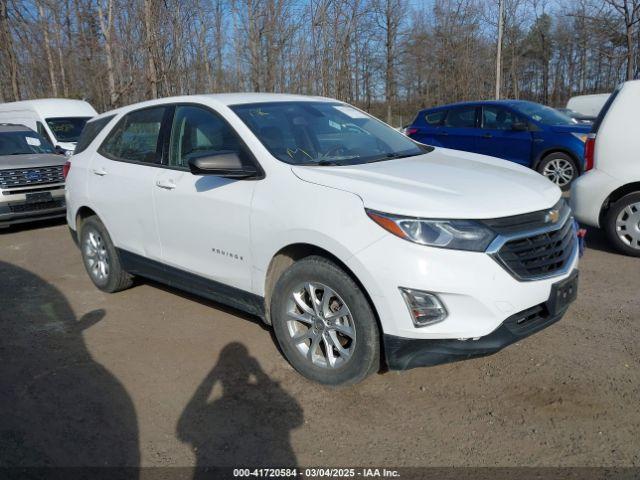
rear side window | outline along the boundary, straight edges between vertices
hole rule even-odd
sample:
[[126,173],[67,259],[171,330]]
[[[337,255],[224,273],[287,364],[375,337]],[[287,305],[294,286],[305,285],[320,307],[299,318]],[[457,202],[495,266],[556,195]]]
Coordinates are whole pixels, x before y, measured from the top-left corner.
[[451,109],[447,113],[443,126],[455,128],[474,128],[476,125],[476,107],[460,107]]
[[430,126],[437,126],[441,125],[447,112],[445,109],[440,111],[432,112],[426,112],[423,117],[426,124]]
[[78,154],[85,150],[110,121],[116,116],[114,115],[104,117],[96,120],[87,122],[87,123],[83,129],[75,149],[74,154]]
[[124,116],[111,132],[100,148],[99,153],[109,158],[116,160],[149,163],[160,163],[162,158],[161,129],[167,108],[163,106],[144,109],[132,112]]

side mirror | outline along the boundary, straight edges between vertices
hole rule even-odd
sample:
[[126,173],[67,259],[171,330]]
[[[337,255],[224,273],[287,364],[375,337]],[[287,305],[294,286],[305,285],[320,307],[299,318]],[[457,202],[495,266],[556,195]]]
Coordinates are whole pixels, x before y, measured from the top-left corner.
[[239,179],[255,177],[258,173],[257,167],[250,165],[243,164],[237,153],[228,151],[202,156],[188,159],[189,168],[192,174],[201,175],[213,175],[228,178]]
[[511,127],[513,131],[528,131],[529,129],[528,124],[524,122],[514,122]]

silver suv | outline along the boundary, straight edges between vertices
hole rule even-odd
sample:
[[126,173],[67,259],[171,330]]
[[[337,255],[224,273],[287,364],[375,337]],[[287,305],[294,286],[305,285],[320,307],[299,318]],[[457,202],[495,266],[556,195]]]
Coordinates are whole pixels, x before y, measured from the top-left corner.
[[36,132],[22,125],[10,124],[0,124],[0,228],[13,224],[65,216],[64,182],[63,170],[66,160],[65,156],[56,154],[53,146]]

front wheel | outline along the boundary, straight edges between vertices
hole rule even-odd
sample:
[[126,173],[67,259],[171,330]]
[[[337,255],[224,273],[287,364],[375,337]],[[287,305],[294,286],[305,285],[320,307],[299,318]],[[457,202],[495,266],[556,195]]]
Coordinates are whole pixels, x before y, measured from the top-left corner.
[[271,305],[271,317],[276,338],[286,358],[297,371],[309,379],[326,385],[352,384],[361,381],[379,368],[380,350],[379,330],[375,316],[367,299],[353,279],[335,264],[319,256],[311,256],[294,263],[278,280],[274,289]]
[[537,171],[557,185],[563,191],[569,190],[571,183],[578,177],[579,172],[575,162],[569,155],[561,152],[555,152],[544,157],[538,166]]
[[626,195],[612,204],[609,208],[604,219],[604,228],[610,241],[617,250],[631,256],[640,256],[640,191]]

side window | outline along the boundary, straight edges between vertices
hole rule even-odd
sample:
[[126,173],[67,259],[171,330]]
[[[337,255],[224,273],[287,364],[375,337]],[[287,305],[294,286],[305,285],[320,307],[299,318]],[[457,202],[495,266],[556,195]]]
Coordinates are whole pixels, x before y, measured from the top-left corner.
[[460,107],[451,109],[447,113],[443,126],[455,128],[474,128],[476,125],[476,107]]
[[99,149],[100,153],[110,158],[117,160],[151,163],[160,163],[162,156],[162,143],[159,138],[163,119],[167,107],[155,107],[132,112],[124,116],[111,132]]
[[50,138],[42,123],[38,121],[36,124],[37,128],[37,132],[52,145],[53,145],[53,143]]
[[242,147],[238,137],[234,130],[219,116],[208,110],[195,106],[176,106],[172,125],[168,164],[175,167],[188,168],[189,159],[201,157],[223,152],[234,152],[241,155]]
[[483,106],[482,124],[482,128],[486,129],[503,130],[511,130],[514,123],[521,121],[518,116],[511,111],[499,106]]
[[111,115],[99,119],[87,122],[83,129],[76,146],[74,154],[78,154],[85,150],[110,121],[114,118],[115,115]]
[[437,126],[441,125],[447,112],[446,110],[442,110],[434,112],[428,112],[424,114],[424,119],[426,124],[430,126]]

